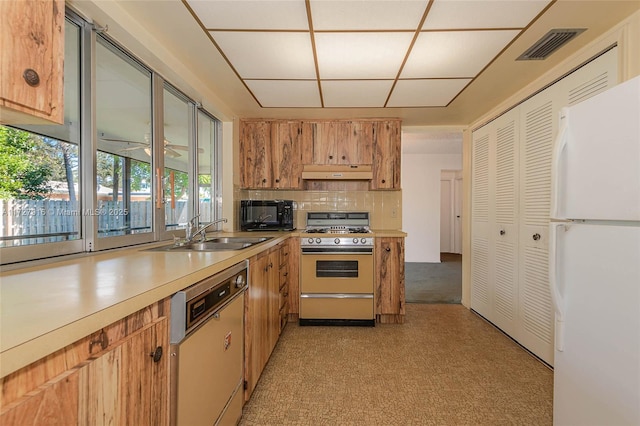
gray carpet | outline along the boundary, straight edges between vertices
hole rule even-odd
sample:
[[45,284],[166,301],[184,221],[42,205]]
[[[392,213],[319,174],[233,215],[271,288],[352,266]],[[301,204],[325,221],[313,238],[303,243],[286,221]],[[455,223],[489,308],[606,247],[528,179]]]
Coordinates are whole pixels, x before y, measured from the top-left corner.
[[461,254],[441,253],[441,263],[425,263],[405,262],[405,297],[407,303],[461,303],[461,287],[462,279]]

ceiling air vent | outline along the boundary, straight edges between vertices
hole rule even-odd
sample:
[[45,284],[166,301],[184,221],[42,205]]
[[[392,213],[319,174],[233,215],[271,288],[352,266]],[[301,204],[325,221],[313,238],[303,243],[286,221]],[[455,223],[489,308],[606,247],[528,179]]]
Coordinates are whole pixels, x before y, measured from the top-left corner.
[[562,46],[571,40],[576,36],[587,29],[552,29],[537,42],[516,59],[519,60],[543,60],[550,56],[554,52]]

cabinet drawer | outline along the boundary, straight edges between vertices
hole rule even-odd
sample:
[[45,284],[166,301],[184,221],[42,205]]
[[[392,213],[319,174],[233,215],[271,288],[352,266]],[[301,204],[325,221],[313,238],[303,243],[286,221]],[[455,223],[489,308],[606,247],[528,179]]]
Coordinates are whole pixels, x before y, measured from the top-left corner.
[[280,299],[279,306],[281,310],[284,305],[285,305],[288,299],[289,292],[289,288],[288,284],[285,284],[280,290],[279,297],[280,295]]
[[287,265],[282,267],[281,267],[279,271],[279,288],[281,288],[286,284],[289,282],[289,277],[288,279],[289,273],[289,266]]
[[288,265],[288,261],[290,252],[290,248],[288,243],[285,243],[280,247],[279,252],[279,264],[281,267],[286,266]]
[[285,300],[285,304],[280,309],[279,315],[280,319],[280,331],[281,333],[283,329],[287,322],[288,318],[288,304]]

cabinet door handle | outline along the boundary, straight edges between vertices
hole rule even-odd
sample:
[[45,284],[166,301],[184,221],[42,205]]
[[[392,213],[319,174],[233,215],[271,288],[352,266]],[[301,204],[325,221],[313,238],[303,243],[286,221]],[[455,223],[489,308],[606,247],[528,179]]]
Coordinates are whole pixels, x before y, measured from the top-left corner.
[[153,359],[153,362],[157,363],[158,362],[161,360],[163,354],[163,350],[161,346],[158,346],[154,351],[150,353],[150,355]]
[[538,233],[534,233],[532,237],[534,241],[537,241],[541,239],[541,235]]
[[506,231],[503,229],[499,231],[499,234],[502,236],[506,234]]
[[346,158],[346,156],[342,156],[342,160],[345,160]]
[[385,184],[383,183],[386,183],[386,181],[387,180],[383,179],[382,178],[381,183]]
[[386,252],[390,252],[391,250],[391,248],[390,247],[386,247],[385,250]]
[[333,159],[333,156],[331,155],[330,154],[329,159]]
[[23,74],[23,78],[28,85],[32,87],[37,87],[40,83],[40,79],[38,73],[34,70],[30,68],[28,68],[24,70]]
[[280,179],[275,179],[275,182],[278,183],[280,182]]

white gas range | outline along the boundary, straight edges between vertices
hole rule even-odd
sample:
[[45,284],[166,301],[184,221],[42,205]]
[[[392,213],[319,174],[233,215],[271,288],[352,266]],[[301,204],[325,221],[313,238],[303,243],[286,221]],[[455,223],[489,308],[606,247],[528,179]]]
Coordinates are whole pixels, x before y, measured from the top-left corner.
[[374,241],[369,228],[369,212],[307,212],[306,235],[301,237],[301,280],[300,325],[358,325],[375,326],[373,268],[373,253]]

